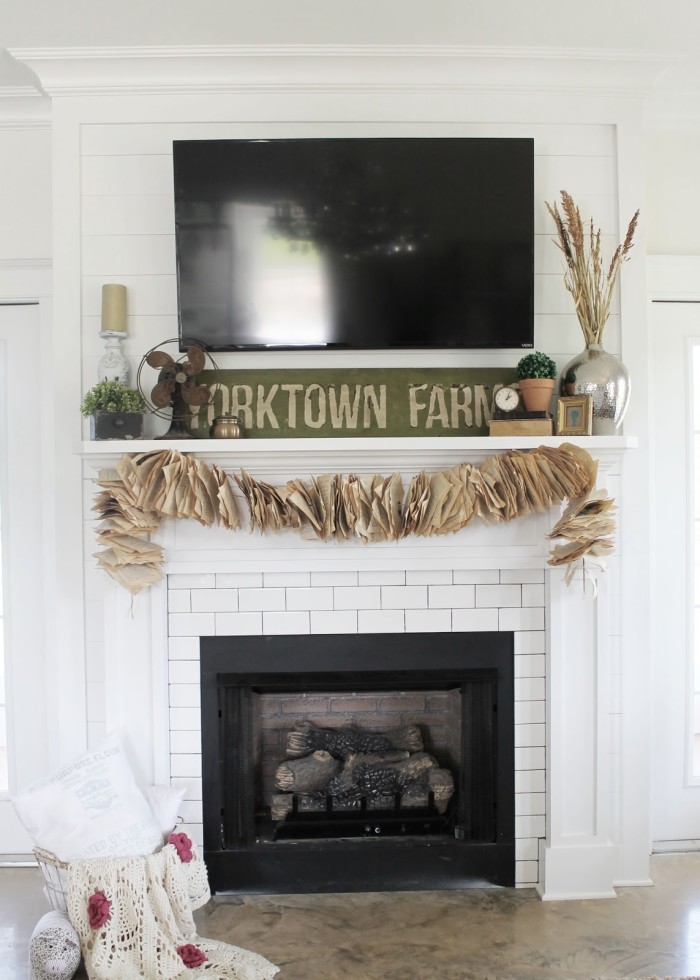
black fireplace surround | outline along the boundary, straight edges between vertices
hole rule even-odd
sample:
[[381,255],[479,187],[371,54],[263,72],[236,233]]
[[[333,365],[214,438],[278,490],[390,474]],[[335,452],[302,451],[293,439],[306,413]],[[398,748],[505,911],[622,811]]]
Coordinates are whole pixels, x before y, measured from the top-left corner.
[[[213,894],[419,890],[513,885],[515,872],[514,803],[513,633],[502,632],[204,637],[200,639],[204,855]],[[380,825],[362,804],[359,835],[277,835],[260,791],[259,755],[253,716],[254,699],[277,692],[302,696],[322,691],[349,698],[360,692],[392,692],[403,698],[407,692],[456,692],[459,706],[459,758],[454,775],[455,793],[439,832],[394,831],[401,820]]]

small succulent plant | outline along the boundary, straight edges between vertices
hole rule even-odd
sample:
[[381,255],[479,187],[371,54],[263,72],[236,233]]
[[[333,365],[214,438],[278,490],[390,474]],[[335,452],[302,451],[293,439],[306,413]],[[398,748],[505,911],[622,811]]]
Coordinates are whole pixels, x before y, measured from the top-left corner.
[[89,417],[97,411],[116,412],[141,412],[145,408],[143,400],[138,391],[131,389],[117,381],[109,380],[99,381],[90,391],[85,394],[81,405],[82,416]]
[[533,378],[550,379],[556,379],[558,374],[557,367],[553,359],[544,353],[539,351],[534,351],[524,356],[518,363],[516,368],[518,377],[521,380]]

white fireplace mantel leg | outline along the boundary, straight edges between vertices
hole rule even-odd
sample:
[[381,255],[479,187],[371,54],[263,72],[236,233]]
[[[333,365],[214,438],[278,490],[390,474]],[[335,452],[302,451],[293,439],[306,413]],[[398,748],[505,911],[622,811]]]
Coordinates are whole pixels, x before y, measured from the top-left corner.
[[107,733],[122,734],[138,781],[142,785],[169,782],[168,756],[167,598],[166,582],[162,581],[132,598],[123,588],[111,583],[106,585],[104,608],[105,614],[105,703]]
[[610,746],[609,703],[608,622],[604,575],[599,576],[600,591],[595,597],[593,586],[578,573],[570,585],[565,585],[563,569],[554,569],[548,575],[549,600],[547,694],[547,838],[540,842],[540,881],[537,887],[543,900],[553,900],[615,897],[614,889],[617,849],[611,838],[610,752],[615,748]]

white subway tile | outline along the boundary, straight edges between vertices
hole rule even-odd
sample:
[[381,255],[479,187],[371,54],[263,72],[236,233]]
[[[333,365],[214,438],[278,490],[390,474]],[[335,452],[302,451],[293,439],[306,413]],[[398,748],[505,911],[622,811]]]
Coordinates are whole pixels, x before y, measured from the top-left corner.
[[470,570],[467,569],[463,570],[453,570],[453,581],[455,585],[462,584],[498,584],[499,580],[499,574],[498,570]]
[[544,793],[546,788],[545,775],[545,770],[523,770],[515,773],[515,793]]
[[172,731],[170,734],[170,753],[189,754],[201,754],[201,733],[198,731]]
[[423,610],[419,609],[405,609],[405,624],[406,632],[451,632],[452,626],[452,611],[448,609]]
[[170,661],[168,670],[170,684],[200,684],[200,668],[199,661],[190,661],[178,660],[176,661]]
[[537,862],[539,854],[539,841],[535,838],[516,839],[515,846],[515,851],[516,861],[530,861]]
[[515,822],[515,838],[521,838],[545,837],[545,819],[544,815],[529,815],[516,817]]
[[394,609],[427,608],[427,586],[381,586],[381,606],[385,609]]
[[452,613],[452,630],[456,632],[463,631],[498,631],[498,609],[493,609],[455,609]]
[[177,708],[171,707],[169,715],[171,731],[195,731],[199,732],[201,729],[201,717],[199,708]]
[[380,586],[355,586],[353,587],[337,587],[333,588],[334,596],[334,608],[339,610],[348,609],[380,609]]
[[204,590],[192,590],[191,594],[192,612],[234,612],[238,610],[238,589],[217,588]]
[[514,638],[514,652],[516,656],[527,654],[544,654],[546,651],[546,634],[544,630],[534,630],[532,631],[520,631],[515,633]]
[[477,607],[520,607],[522,603],[522,593],[520,585],[478,585],[476,588],[476,595],[475,599]]
[[406,573],[406,585],[452,585],[452,570],[408,570]]
[[522,584],[522,605],[525,607],[536,606],[540,606],[544,607],[545,601],[544,588],[544,584]]
[[533,860],[529,861],[525,860],[521,861],[516,860],[515,875],[516,886],[521,885],[528,885],[537,884],[539,880],[539,865],[537,860]]
[[355,610],[336,610],[332,611],[311,611],[311,634],[328,634],[356,633],[358,616]]
[[545,678],[541,677],[524,677],[522,678],[516,678],[514,682],[515,702],[528,701],[540,701],[545,699],[546,693],[546,685]]
[[[536,747],[515,747],[515,771],[534,770],[541,770],[545,769],[545,749],[543,745]],[[517,836],[529,836],[525,834]]]
[[169,623],[169,636],[209,636],[215,634],[215,618],[213,613],[177,613],[168,615]]
[[284,589],[264,589],[241,589],[239,592],[239,609],[242,612],[255,611],[283,611],[285,608],[285,593]]
[[516,748],[525,747],[539,747],[545,745],[545,724],[535,724],[531,725],[525,724],[523,725],[516,725],[514,731]]
[[519,701],[514,704],[514,716],[515,724],[539,724],[545,722],[545,704],[544,700],[536,701]]
[[200,653],[199,644],[199,636],[176,637],[170,636],[168,640],[168,655],[171,660],[181,659],[186,660],[199,660]]
[[357,571],[316,571],[311,573],[311,586],[353,586],[358,584],[358,575]]
[[169,703],[172,708],[200,708],[200,688],[199,684],[169,684]]
[[240,612],[238,613],[219,613],[215,614],[216,624],[216,635],[220,636],[235,635],[262,635],[262,612]]
[[309,611],[297,611],[289,612],[269,611],[263,613],[263,635],[308,634],[310,631]]
[[406,575],[405,571],[369,571],[359,571],[359,586],[380,585],[405,585]]
[[191,822],[184,826],[186,831],[191,838],[201,850],[203,847],[203,824]]
[[262,588],[263,584],[263,576],[262,572],[237,572],[233,573],[216,573],[216,588]]
[[535,793],[526,792],[515,794],[515,816],[544,815],[546,811],[545,804],[545,793]]
[[180,781],[171,779],[171,785],[175,786],[179,784],[183,788],[185,792],[183,799],[188,802],[197,802],[201,803],[203,799],[202,784],[202,779],[194,777],[190,777]]
[[404,618],[405,614],[403,610],[358,610],[358,633],[403,633],[405,628]]
[[544,569],[500,569],[500,580],[501,584],[540,583],[544,583]]
[[290,588],[286,590],[286,604],[287,610],[327,610],[333,608],[333,588],[314,587],[316,588]]
[[191,602],[191,592],[187,589],[168,589],[168,612],[173,613],[187,613],[192,611]]
[[187,826],[193,823],[201,823],[203,818],[203,809],[201,801],[183,801],[180,805],[180,815]]
[[213,588],[216,586],[216,582],[214,573],[196,573],[194,574],[172,574],[168,576],[168,589],[202,589]]
[[297,572],[288,571],[286,572],[263,572],[263,583],[265,588],[275,587],[292,588],[302,588],[310,586],[310,572],[295,571]]
[[499,611],[499,630],[504,631],[533,630],[540,630],[544,629],[544,609],[539,607],[523,608],[505,608],[501,607]]
[[190,777],[201,778],[202,772],[201,759],[201,755],[195,754],[175,754],[171,756],[171,776],[180,778],[183,777]]
[[452,608],[473,608],[475,587],[471,585],[430,585],[428,589],[428,602],[429,608],[441,609]]
[[514,658],[514,672],[515,678],[534,677],[545,677],[545,655],[522,655]]

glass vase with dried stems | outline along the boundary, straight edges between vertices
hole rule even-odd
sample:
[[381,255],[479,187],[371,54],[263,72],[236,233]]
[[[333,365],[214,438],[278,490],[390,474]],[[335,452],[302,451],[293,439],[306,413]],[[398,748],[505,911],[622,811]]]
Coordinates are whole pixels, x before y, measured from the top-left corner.
[[563,376],[566,380],[566,393],[592,396],[593,435],[614,434],[621,424],[629,402],[630,388],[629,374],[619,358],[603,349],[602,340],[622,265],[629,259],[640,212],[636,211],[629,223],[624,241],[615,248],[609,264],[604,263],[601,244],[601,229],[595,227],[592,218],[586,225],[571,195],[561,190],[561,213],[556,204],[544,203],[556,226],[557,237],[555,243],[563,254],[565,262],[564,282],[574,301],[575,311],[584,336],[585,350],[565,366]]

